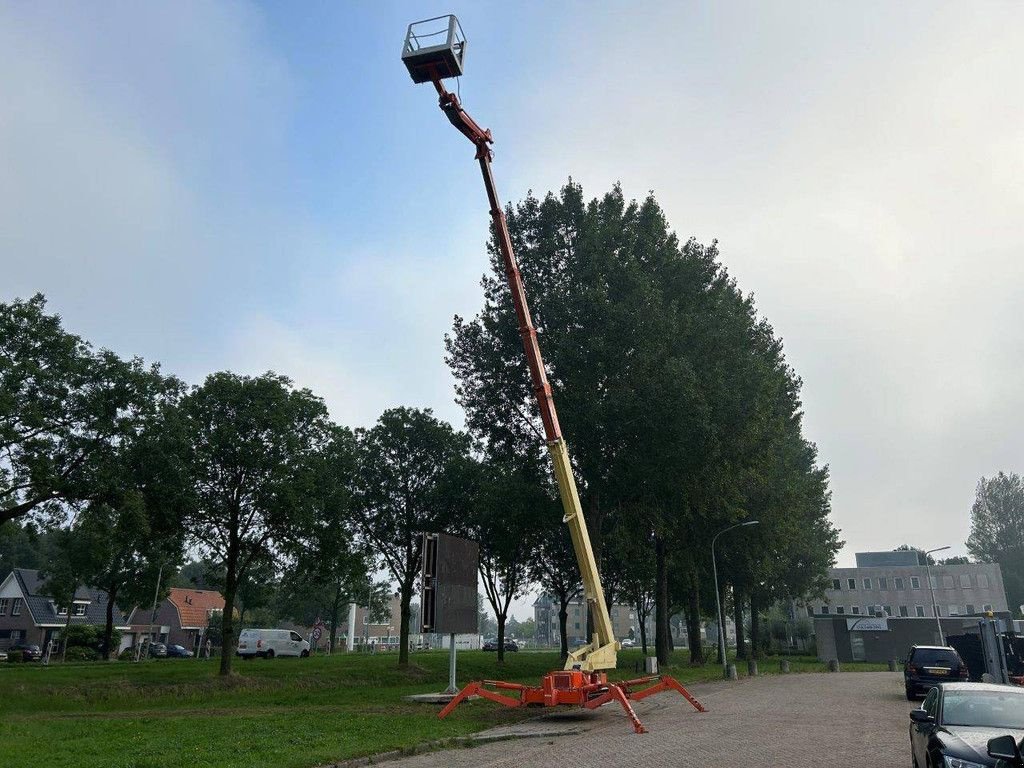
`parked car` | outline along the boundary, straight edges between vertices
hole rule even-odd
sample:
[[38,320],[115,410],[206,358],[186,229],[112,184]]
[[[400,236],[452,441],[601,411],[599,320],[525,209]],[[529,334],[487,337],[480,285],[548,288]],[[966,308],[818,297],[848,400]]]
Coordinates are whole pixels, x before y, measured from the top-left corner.
[[8,652],[21,651],[23,662],[36,661],[42,660],[42,651],[39,645],[18,643],[8,648]]
[[149,643],[148,653],[151,658],[163,658],[167,657],[168,653],[166,644],[160,643]]
[[[507,637],[504,641],[504,651],[519,652],[519,647],[515,640]],[[485,642],[481,650],[497,652],[498,648],[498,643],[497,639],[492,639]]]
[[967,681],[969,677],[967,665],[954,648],[943,646],[913,646],[904,667],[905,691],[907,700],[913,700],[928,693],[930,689],[939,683],[958,680]]
[[989,753],[990,739],[994,733],[1008,735],[1015,744],[1024,739],[1024,688],[971,682],[946,682],[932,688],[920,708],[910,712],[910,737],[913,765],[917,768],[977,768],[997,765],[997,757]]
[[630,638],[625,638],[620,643],[622,648],[632,648],[636,646],[636,641]]
[[6,651],[0,650],[0,662],[6,662],[8,658],[7,656],[7,652]]
[[297,633],[293,631],[279,629],[245,629],[240,632],[236,655],[245,659],[251,659],[257,656],[272,658],[276,656],[286,656],[309,657],[310,644]]
[[181,645],[171,644],[166,647],[166,657],[183,658],[189,658],[193,656],[192,652]]

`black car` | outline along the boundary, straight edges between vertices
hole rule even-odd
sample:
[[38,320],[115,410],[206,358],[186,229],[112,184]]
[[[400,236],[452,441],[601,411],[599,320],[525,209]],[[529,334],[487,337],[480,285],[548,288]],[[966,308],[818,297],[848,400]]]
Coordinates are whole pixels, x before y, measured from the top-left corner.
[[148,653],[151,658],[163,658],[168,656],[168,650],[166,645],[162,643],[156,643],[154,642],[149,645]]
[[1010,735],[1018,743],[1024,736],[1024,688],[981,683],[956,682],[940,684],[929,692],[920,709],[911,711],[910,738],[913,765],[917,768],[979,768],[997,765],[997,759],[988,754],[988,741],[998,735]]
[[194,655],[191,651],[180,645],[174,644],[166,645],[166,657],[183,658],[189,658]]
[[8,648],[8,653],[16,652],[21,652],[23,661],[40,661],[43,655],[40,646],[32,644],[25,644],[19,643]]
[[[505,651],[518,652],[519,648],[515,640],[507,637],[504,641],[504,647]],[[498,642],[496,639],[492,639],[485,642],[482,648],[485,651],[492,651],[496,652],[498,649]]]
[[905,690],[907,700],[913,700],[928,693],[931,688],[940,683],[959,680],[965,681],[969,680],[968,667],[954,648],[943,646],[913,646],[904,667]]

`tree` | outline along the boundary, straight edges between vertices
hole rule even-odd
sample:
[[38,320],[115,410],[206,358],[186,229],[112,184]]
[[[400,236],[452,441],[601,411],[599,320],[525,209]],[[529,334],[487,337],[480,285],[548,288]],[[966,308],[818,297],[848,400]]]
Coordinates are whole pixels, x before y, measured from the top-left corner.
[[278,557],[279,549],[309,522],[317,456],[330,438],[331,428],[323,402],[305,389],[294,389],[287,378],[268,373],[255,378],[226,373],[213,374],[184,397],[178,410],[183,447],[183,460],[191,479],[195,505],[187,520],[189,534],[198,550],[224,572],[224,599],[220,675],[230,675],[234,634],[234,609],[240,585],[255,562]]
[[494,619],[487,613],[487,599],[482,593],[478,593],[478,633],[486,638],[497,634],[497,625]]
[[582,583],[578,564],[568,529],[558,514],[543,519],[538,531],[537,542],[529,565],[532,580],[540,584],[544,591],[558,602],[558,610],[560,651],[563,662],[568,656],[568,606],[582,592]]
[[536,548],[539,520],[552,518],[553,502],[531,472],[523,471],[522,464],[514,465],[492,461],[478,465],[479,476],[473,506],[466,525],[467,534],[480,544],[479,569],[485,593],[497,621],[497,653],[499,664],[504,661],[504,641],[511,602],[525,593],[529,586],[529,568]]
[[980,561],[998,563],[1001,569],[1008,602],[1013,612],[1017,612],[1024,601],[1024,481],[1019,474],[1000,472],[992,478],[981,477],[976,488],[976,497],[971,510],[971,532],[966,544],[971,556]]
[[111,465],[120,442],[136,434],[141,420],[155,411],[159,394],[168,384],[155,367],[146,367],[140,359],[124,360],[106,350],[95,352],[90,345],[62,328],[59,316],[45,314],[45,299],[39,294],[29,300],[0,303],[0,522],[20,518],[32,512],[58,513],[63,505],[97,498],[116,474]]
[[435,417],[430,410],[398,408],[385,411],[371,429],[357,431],[357,473],[354,512],[360,535],[398,584],[401,607],[399,665],[407,666],[413,588],[421,569],[423,533],[447,530],[469,507],[469,438]]

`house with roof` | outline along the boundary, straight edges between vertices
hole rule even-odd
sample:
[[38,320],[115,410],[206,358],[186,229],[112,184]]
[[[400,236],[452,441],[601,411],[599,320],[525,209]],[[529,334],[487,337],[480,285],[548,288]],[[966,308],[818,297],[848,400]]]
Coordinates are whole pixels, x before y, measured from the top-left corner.
[[218,591],[178,588],[171,588],[169,594],[157,607],[155,615],[151,606],[136,607],[129,618],[128,644],[136,644],[152,630],[152,641],[180,645],[191,650],[199,648],[210,622],[211,616],[222,614],[225,604],[223,596]]
[[[110,597],[104,590],[82,586],[77,588],[71,606],[58,605],[54,599],[45,593],[39,570],[16,568],[6,575],[0,585],[0,651],[20,642],[38,645],[43,648],[51,640],[56,638],[65,626],[79,624],[105,626],[107,606]],[[122,612],[114,606],[114,625],[123,631],[127,628],[127,621]]]

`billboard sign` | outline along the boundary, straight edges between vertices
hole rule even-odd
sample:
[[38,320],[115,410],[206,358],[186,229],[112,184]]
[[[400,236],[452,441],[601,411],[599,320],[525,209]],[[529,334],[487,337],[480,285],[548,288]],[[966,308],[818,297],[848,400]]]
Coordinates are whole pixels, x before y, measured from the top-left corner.
[[421,633],[470,634],[478,632],[477,579],[479,548],[477,542],[443,534],[423,534],[423,566],[421,576]]

